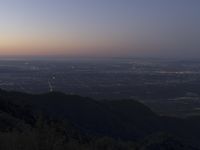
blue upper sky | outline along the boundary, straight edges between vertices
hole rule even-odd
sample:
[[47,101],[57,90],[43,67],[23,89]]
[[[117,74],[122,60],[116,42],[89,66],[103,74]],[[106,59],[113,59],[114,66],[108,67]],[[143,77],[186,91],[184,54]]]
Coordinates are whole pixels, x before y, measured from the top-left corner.
[[200,0],[0,0],[0,55],[88,55],[117,56],[148,56],[191,57],[200,55]]

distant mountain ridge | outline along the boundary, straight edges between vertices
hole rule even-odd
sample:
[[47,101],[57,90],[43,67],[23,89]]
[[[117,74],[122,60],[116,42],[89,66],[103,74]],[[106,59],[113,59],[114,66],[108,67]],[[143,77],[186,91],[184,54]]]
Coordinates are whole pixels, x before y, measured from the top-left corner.
[[145,105],[134,100],[107,100],[97,101],[90,98],[73,95],[68,95],[58,92],[54,92],[43,94],[34,95],[25,93],[0,90],[0,130],[14,127],[21,129],[27,124],[33,124],[36,116],[41,114],[49,118],[57,120],[66,120],[70,122],[82,133],[94,136],[109,136],[114,138],[118,138],[126,140],[132,140],[137,141],[151,135],[162,133],[169,134],[179,138],[184,141],[198,146],[200,137],[200,117],[192,117],[184,119],[171,117],[160,116],[155,113]]

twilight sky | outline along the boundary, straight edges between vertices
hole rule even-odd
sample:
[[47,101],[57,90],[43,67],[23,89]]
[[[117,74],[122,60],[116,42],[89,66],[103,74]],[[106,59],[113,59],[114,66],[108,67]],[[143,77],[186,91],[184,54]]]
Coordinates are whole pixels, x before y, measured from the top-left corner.
[[55,55],[78,56],[134,56],[144,56],[157,57],[162,56],[171,57],[195,57],[200,56],[200,0],[0,0],[0,55]]

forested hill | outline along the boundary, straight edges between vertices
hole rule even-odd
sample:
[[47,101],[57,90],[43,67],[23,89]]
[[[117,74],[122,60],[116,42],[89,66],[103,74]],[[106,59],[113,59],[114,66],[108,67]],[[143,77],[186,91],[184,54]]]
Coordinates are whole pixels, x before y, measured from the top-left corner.
[[[77,145],[77,149],[121,149],[150,149],[155,150],[159,149],[192,150],[199,146],[200,132],[200,117],[192,117],[183,119],[163,116],[159,116],[152,111],[148,107],[141,103],[133,100],[107,100],[97,101],[90,98],[73,95],[68,95],[57,92],[35,95],[17,92],[11,92],[0,90],[0,148],[7,149],[12,145],[20,145],[25,149],[31,149],[25,147],[30,145],[24,143],[36,144],[31,148],[36,150],[42,146],[47,149],[59,149],[76,149],[72,147]],[[38,142],[38,137],[42,138]],[[9,141],[12,136],[12,142]]]

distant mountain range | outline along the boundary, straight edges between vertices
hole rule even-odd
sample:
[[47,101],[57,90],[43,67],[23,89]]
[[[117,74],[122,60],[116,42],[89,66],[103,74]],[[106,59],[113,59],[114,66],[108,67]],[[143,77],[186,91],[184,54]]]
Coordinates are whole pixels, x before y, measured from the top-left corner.
[[[68,95],[58,92],[54,92],[43,94],[35,95],[17,92],[0,90],[0,131],[3,133],[14,129],[22,132],[25,128],[34,126],[40,116],[46,120],[51,120],[65,122],[69,122],[73,129],[82,136],[87,137],[110,137],[114,139],[119,139],[127,141],[133,141],[141,144],[141,149],[150,149],[154,150],[161,149],[160,147],[164,147],[163,149],[171,145],[171,147],[177,150],[181,149],[192,150],[199,146],[200,132],[200,117],[197,116],[185,118],[179,118],[163,116],[159,116],[146,106],[143,104],[134,100],[107,100],[97,101],[90,98],[73,95]],[[187,146],[189,145],[193,145],[195,147]]]

